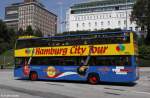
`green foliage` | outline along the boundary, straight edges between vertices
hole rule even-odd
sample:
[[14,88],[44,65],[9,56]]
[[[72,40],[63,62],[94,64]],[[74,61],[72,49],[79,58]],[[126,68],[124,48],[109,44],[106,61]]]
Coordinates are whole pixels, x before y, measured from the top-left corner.
[[140,46],[139,47],[139,62],[140,60],[139,65],[139,66],[144,67],[150,67],[150,46],[144,45]]
[[17,31],[17,36],[20,36],[25,34],[25,33],[22,28],[19,28],[18,33]]
[[8,49],[13,49],[15,45],[16,37],[16,31],[15,33],[14,29],[9,29],[8,31],[9,37],[10,41],[9,39],[9,44],[10,48]]
[[144,31],[145,32],[147,32],[147,36],[145,40],[146,45],[147,44],[150,44],[150,0],[137,0],[137,1],[134,6],[133,9],[132,13],[131,18],[132,21],[136,21],[137,25],[141,27]]
[[8,48],[9,50],[9,43],[5,42],[1,42],[0,45],[1,49],[0,47],[0,54],[7,50]]
[[34,32],[31,26],[30,25],[28,26],[27,27],[25,31],[25,34],[28,35],[34,35]]
[[28,26],[27,26],[26,30],[23,30],[21,27],[18,31],[17,36],[33,36],[42,37],[43,35],[40,29],[39,28],[35,30],[34,31],[30,25]]
[[42,37],[43,35],[40,29],[38,27],[37,31],[36,29],[34,35],[38,37]]
[[142,45],[143,46],[139,46],[139,57],[146,60],[150,60],[150,46]]
[[15,41],[15,34],[16,34],[14,30],[12,29],[8,29],[5,23],[1,20],[0,21],[0,54],[9,49],[12,49],[14,45]]
[[140,61],[139,66],[142,67],[150,67],[150,60],[141,59],[140,57],[139,63]]
[[7,26],[2,22],[4,21],[0,20],[0,40],[3,41],[7,41],[8,43],[7,36],[8,38],[8,33]]

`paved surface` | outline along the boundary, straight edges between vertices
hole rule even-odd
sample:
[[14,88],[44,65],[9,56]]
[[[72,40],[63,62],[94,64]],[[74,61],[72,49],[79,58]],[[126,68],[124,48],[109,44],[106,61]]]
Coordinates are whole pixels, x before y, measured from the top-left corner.
[[130,86],[128,85],[112,84],[105,83],[97,85],[91,85],[86,83],[78,82],[68,82],[60,81],[62,82],[54,81],[34,81],[34,82],[27,80],[18,80],[13,78],[13,74],[12,70],[0,70],[0,98],[150,98],[150,68],[141,68],[140,76],[141,74],[140,80],[137,81],[135,85]]

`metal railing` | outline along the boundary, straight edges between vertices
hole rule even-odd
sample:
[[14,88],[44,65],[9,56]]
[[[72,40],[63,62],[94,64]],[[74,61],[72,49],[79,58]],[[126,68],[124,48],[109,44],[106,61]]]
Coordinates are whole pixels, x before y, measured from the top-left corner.
[[9,68],[11,67],[12,68],[14,64],[14,57],[12,56],[0,56],[0,69]]

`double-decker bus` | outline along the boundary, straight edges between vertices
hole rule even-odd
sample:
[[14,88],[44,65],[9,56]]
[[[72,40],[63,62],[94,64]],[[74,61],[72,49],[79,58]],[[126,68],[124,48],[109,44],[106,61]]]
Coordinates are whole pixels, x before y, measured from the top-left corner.
[[139,77],[139,73],[137,59],[137,54],[138,56],[137,49],[136,36],[135,32],[129,31],[120,31],[116,32],[94,32],[83,34],[75,34],[60,36],[32,38],[20,38],[17,40],[15,52],[15,63],[14,76],[21,78],[28,78],[34,81],[38,79],[57,80],[67,80],[84,81],[88,81],[89,83],[96,84],[100,82],[100,81],[105,82],[113,82],[128,83],[136,81]]

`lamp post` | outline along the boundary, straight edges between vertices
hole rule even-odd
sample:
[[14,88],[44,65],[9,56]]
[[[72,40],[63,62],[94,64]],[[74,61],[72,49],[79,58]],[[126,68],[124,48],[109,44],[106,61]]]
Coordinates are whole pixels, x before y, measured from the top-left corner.
[[126,12],[126,31],[128,28],[128,12],[127,11],[128,7],[127,6],[128,0],[126,0],[126,10],[125,8]]
[[62,16],[63,12],[63,6],[61,5],[63,5],[62,1],[59,1],[58,3],[60,6],[60,22],[59,20],[60,26],[60,33],[62,33],[63,26],[62,22],[63,18],[63,14]]

